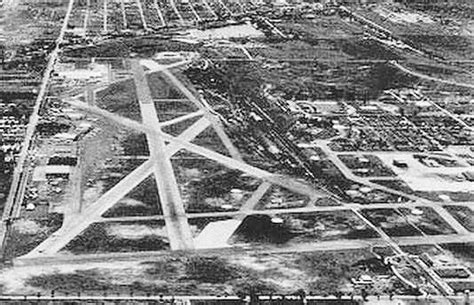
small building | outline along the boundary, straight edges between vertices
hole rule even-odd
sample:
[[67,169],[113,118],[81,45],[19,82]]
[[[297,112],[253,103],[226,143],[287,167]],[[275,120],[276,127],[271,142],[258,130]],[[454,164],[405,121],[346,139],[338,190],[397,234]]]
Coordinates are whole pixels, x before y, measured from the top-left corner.
[[40,166],[36,167],[34,172],[33,175],[33,181],[45,181],[49,179],[53,179],[60,178],[68,179],[73,170],[73,166],[61,165],[48,165],[44,166]]

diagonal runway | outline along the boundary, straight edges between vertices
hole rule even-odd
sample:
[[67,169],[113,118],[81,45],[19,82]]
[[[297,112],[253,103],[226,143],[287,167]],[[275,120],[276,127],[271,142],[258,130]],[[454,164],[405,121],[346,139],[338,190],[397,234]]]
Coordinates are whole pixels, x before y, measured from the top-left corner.
[[200,110],[184,115],[178,117],[170,120],[165,121],[161,123],[160,124],[161,127],[163,127],[179,123],[186,120],[191,119],[198,116],[200,116],[204,113]]
[[[66,220],[62,228],[26,256],[24,257],[34,257],[40,255],[50,255],[62,249],[67,243],[84,230],[91,224],[100,220],[102,215],[142,181],[152,174],[154,165],[152,161],[147,161],[131,173],[91,205],[70,221]],[[197,122],[179,136],[184,140],[191,141],[196,135],[196,130],[205,129],[210,124],[203,118]],[[166,146],[166,154],[170,156],[176,152],[176,147]],[[164,219],[161,215],[159,219]],[[200,125],[206,125],[204,128]],[[195,126],[197,123],[199,127]]]
[[262,189],[267,189],[270,183],[276,184],[300,194],[306,195],[313,199],[326,195],[309,186],[294,179],[273,174],[242,162],[188,142],[211,124],[206,118],[202,118],[195,123],[178,137],[174,137],[161,131],[159,122],[143,69],[137,60],[132,65],[135,81],[138,88],[140,105],[144,124],[124,118],[94,106],[73,99],[65,100],[73,106],[104,117],[132,129],[147,133],[150,148],[153,152],[150,159],[126,177],[89,207],[71,222],[65,223],[63,227],[26,256],[31,257],[52,254],[63,248],[67,243],[84,230],[93,222],[100,221],[101,215],[105,212],[137,185],[152,173],[155,174],[162,202],[168,202],[162,206],[165,220],[170,224],[169,234],[173,249],[193,249],[193,243],[186,215],[175,179],[170,160],[164,156],[170,156],[178,150],[183,148],[232,168],[237,169],[267,181]]
[[229,152],[232,157],[240,161],[244,161],[238,149],[234,146],[232,142],[224,130],[221,122],[213,113],[212,107],[204,100],[200,100],[177,78],[168,70],[172,67],[166,67],[161,69],[161,72],[194,104],[201,110],[204,112],[204,116],[212,123],[214,129],[224,145]]
[[135,187],[146,178],[152,174],[154,166],[151,160],[145,162],[123,179],[116,184],[113,188],[108,191],[95,202],[83,210],[83,212],[64,224],[61,228],[32,251],[24,257],[33,257],[41,255],[46,255],[55,253],[60,250],[65,246],[75,237],[83,231],[92,223],[100,219],[101,215],[113,206],[117,202],[121,199]]
[[142,132],[149,133],[153,133],[171,143],[177,143],[183,148],[197,154],[220,163],[228,167],[242,171],[257,178],[260,178],[272,183],[283,187],[296,193],[308,196],[311,199],[323,197],[327,197],[328,193],[316,189],[310,185],[299,181],[293,178],[271,173],[238,160],[226,156],[208,149],[182,140],[178,138],[149,127],[138,122],[115,114],[99,108],[76,100],[67,100],[67,102],[74,106],[85,110],[91,113],[102,116],[115,122],[125,127]]
[[[206,118],[201,118],[182,133],[179,135],[179,139],[183,140],[188,142],[191,141],[197,136],[201,133],[207,128],[209,127],[210,123]],[[173,143],[172,143],[168,145],[167,144],[166,151],[168,156],[171,157],[181,149],[181,146],[177,144]]]
[[157,133],[147,132],[146,135],[150,151],[150,156],[155,162],[153,170],[155,177],[161,202],[161,206],[165,219],[170,245],[172,250],[189,250],[194,248],[192,236],[181,196],[172,165],[166,150],[166,144],[164,140],[161,136],[160,124],[145,73],[143,68],[138,60],[131,60],[131,67],[134,77],[138,99],[142,117],[143,124],[149,128],[158,131]]

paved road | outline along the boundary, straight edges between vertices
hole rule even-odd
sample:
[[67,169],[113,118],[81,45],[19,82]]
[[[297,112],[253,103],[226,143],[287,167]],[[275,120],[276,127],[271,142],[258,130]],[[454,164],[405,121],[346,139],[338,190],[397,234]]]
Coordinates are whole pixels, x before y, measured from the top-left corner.
[[22,179],[27,179],[27,173],[23,172],[26,167],[28,157],[28,153],[39,118],[39,112],[42,102],[47,91],[47,87],[55,64],[59,54],[61,46],[64,40],[64,37],[72,10],[74,2],[74,0],[69,0],[69,1],[66,13],[54,50],[50,53],[49,58],[43,77],[42,83],[31,114],[29,120],[22,146],[14,172],[8,198],[4,208],[2,219],[2,226],[0,229],[0,249],[2,249],[7,230],[5,220],[10,218],[11,214],[15,209],[19,209],[18,205],[20,205],[23,198],[22,196],[17,199],[17,190],[21,184],[26,184]]
[[[425,75],[418,72],[413,71],[403,66],[396,61],[390,61],[390,63],[402,71],[406,73],[419,78],[441,83],[448,84],[454,86],[463,87],[467,88],[474,89],[474,84],[470,84],[456,81],[445,80]],[[474,130],[474,128],[466,123],[457,116],[445,109],[429,99],[426,100],[433,106],[462,125],[464,127],[470,130]]]
[[177,8],[175,2],[175,0],[170,0],[170,4],[173,10],[178,17],[179,20],[182,26],[186,25],[185,24],[185,22],[181,14]]
[[409,194],[399,191],[374,183],[370,182],[369,179],[373,179],[372,177],[366,178],[359,177],[353,174],[351,170],[347,168],[345,164],[337,157],[337,154],[332,151],[327,145],[327,141],[320,143],[320,147],[327,157],[333,164],[337,166],[339,170],[343,173],[345,177],[351,180],[362,184],[370,187],[376,189],[389,193],[405,197],[415,201],[418,206],[424,203],[428,204],[424,206],[433,207],[439,216],[445,220],[455,231],[462,234],[467,233],[467,231],[455,218],[442,207],[445,203],[433,202],[428,200],[414,195]]
[[58,231],[53,234],[36,248],[24,257],[33,257],[47,255],[51,255],[57,252],[67,245],[71,240],[82,232],[92,223],[98,221],[103,214],[114,205],[142,181],[153,173],[153,162],[149,160],[145,162],[123,179],[116,184],[113,188],[108,191],[95,202],[84,209],[82,213],[73,218],[69,218]]
[[[152,173],[154,166],[153,161],[147,161],[142,165],[126,177],[106,193],[98,200],[80,214],[71,219],[67,218],[63,227],[29,254],[27,256],[47,255],[58,251],[77,235],[79,234],[91,224],[101,219],[100,216],[135,187]],[[192,140],[196,135],[196,130],[202,130],[202,127],[197,127],[193,125],[179,136],[187,141]],[[172,155],[177,147],[167,146],[165,151],[167,155]],[[196,124],[208,126],[210,124],[204,119],[200,119]]]
[[84,16],[83,27],[84,34],[87,34],[87,28],[89,20],[90,14],[90,0],[87,0],[86,7],[86,11]]
[[[202,118],[197,121],[191,125],[191,126],[178,136],[181,140],[189,142],[193,140],[197,136],[203,132],[203,131],[209,127],[210,123],[206,118]],[[182,148],[179,144],[172,143],[168,145],[167,144],[166,150],[167,156],[171,157],[175,154]]]
[[144,14],[143,9],[141,4],[141,0],[135,0],[136,3],[139,11],[140,16],[143,26],[145,30],[149,30]]
[[[143,124],[157,131],[153,133],[147,131],[146,135],[151,158],[154,162],[154,174],[157,185],[161,203],[161,208],[164,214],[170,245],[172,250],[190,250],[194,248],[192,234],[188,223],[184,206],[171,162],[167,153],[166,144],[162,136],[157,112],[143,68],[138,60],[132,60],[131,65],[137,90],[137,94],[140,107]],[[202,123],[201,119],[198,123]]]
[[215,19],[218,19],[218,17],[216,13],[212,8],[207,1],[208,0],[203,0],[203,2],[209,12],[213,15]]
[[271,184],[267,182],[262,182],[259,186],[253,193],[249,199],[243,204],[239,211],[241,213],[246,214],[254,210],[256,206],[260,200],[271,187]]
[[391,64],[399,69],[404,72],[413,76],[423,79],[446,84],[459,87],[463,87],[471,89],[474,89],[474,84],[466,83],[455,81],[441,79],[433,77],[414,71],[411,70],[403,66],[396,61],[390,61]]
[[120,1],[121,7],[122,17],[124,29],[127,29],[128,25],[127,24],[127,19],[125,9],[125,3],[124,1],[126,0],[122,0]]
[[163,15],[158,5],[158,4],[157,0],[153,0],[153,5],[160,20],[162,24],[162,26],[166,26],[166,23],[163,17]]
[[[392,208],[402,208],[425,207],[431,207],[430,203],[386,203],[376,203],[368,205],[352,204],[347,204],[336,206],[311,206],[299,208],[281,209],[253,210],[248,210],[243,207],[238,211],[215,212],[199,213],[194,213],[188,214],[188,218],[224,217],[222,216],[237,217],[244,215],[263,214],[270,215],[294,213],[330,212],[333,211],[349,211],[353,209],[361,210],[362,209],[369,210],[373,209]],[[104,218],[98,221],[108,222],[106,221],[126,221],[133,220],[129,217],[119,217],[114,219]],[[133,219],[142,220],[162,219],[162,216],[145,216],[141,217],[136,217]],[[463,206],[473,205],[471,203],[464,203]]]
[[180,116],[176,118],[160,123],[160,126],[163,127],[179,123],[183,121],[197,117],[203,115],[204,112],[200,110],[184,115]]
[[194,8],[192,3],[190,2],[188,2],[188,5],[190,9],[195,17],[197,21],[201,22],[202,20],[202,19],[198,14]]
[[123,126],[140,132],[151,133],[155,133],[158,137],[162,137],[167,141],[171,143],[175,143],[180,145],[191,152],[198,154],[234,169],[240,170],[253,176],[283,187],[296,193],[308,196],[310,199],[326,197],[328,193],[316,189],[312,186],[297,180],[293,178],[274,174],[221,154],[185,141],[183,141],[176,137],[164,133],[160,134],[154,129],[133,120],[128,119],[96,107],[91,106],[76,100],[66,100],[73,106],[104,117],[109,119]]
[[108,22],[107,24],[108,18],[108,10],[107,6],[108,0],[103,0],[103,29],[104,33],[107,33],[108,29]]
[[[237,245],[231,248],[219,249],[210,249],[194,250],[201,255],[206,255],[221,256],[253,254],[257,252],[262,254],[289,253],[298,253],[324,251],[355,250],[358,249],[370,249],[376,247],[387,247],[386,241],[380,238],[375,238],[371,239],[342,240],[328,241],[323,241],[308,243],[272,246],[273,245],[259,246],[241,246]],[[108,260],[119,261],[126,261],[153,260],[157,257],[175,255],[167,251],[145,251],[139,252],[92,254],[70,255],[72,254],[54,254],[47,256],[41,256],[37,257],[25,256],[20,257],[14,260],[14,266],[38,265],[83,264],[97,262],[103,262]],[[474,234],[466,235],[450,235],[401,237],[393,239],[401,246],[424,245],[430,245],[434,239],[437,243],[446,244],[474,242]]]
[[243,161],[242,156],[238,150],[234,145],[228,136],[225,132],[221,122],[216,116],[214,111],[210,105],[206,101],[197,98],[198,94],[197,92],[193,92],[187,87],[177,78],[170,72],[168,67],[168,69],[163,69],[162,72],[186,97],[202,111],[204,112],[204,116],[212,123],[214,129],[228,151],[233,158],[238,160]]

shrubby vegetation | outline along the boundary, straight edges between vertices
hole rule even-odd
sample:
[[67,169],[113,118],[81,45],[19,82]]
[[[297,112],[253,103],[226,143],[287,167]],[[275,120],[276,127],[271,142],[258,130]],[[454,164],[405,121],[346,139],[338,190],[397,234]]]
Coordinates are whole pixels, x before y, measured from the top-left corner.
[[61,227],[63,220],[63,214],[51,213],[45,219],[32,220],[38,224],[39,228],[38,232],[24,233],[14,228],[11,229],[5,243],[6,245],[4,252],[4,258],[12,258],[27,254]]
[[154,235],[144,235],[143,237],[135,239],[130,239],[122,238],[108,234],[106,225],[102,223],[95,223],[91,225],[83,232],[66,245],[64,249],[75,254],[88,253],[125,252],[163,250],[168,249],[169,245],[162,237]]

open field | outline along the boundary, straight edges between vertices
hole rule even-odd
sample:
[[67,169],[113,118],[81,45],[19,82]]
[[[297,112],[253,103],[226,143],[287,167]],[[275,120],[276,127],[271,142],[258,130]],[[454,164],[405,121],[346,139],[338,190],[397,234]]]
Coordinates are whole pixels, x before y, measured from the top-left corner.
[[109,111],[131,119],[137,120],[141,120],[136,92],[136,89],[132,80],[129,81],[124,81],[119,83],[113,84],[106,89],[101,91],[97,92],[97,105],[102,108]]
[[116,223],[112,222],[102,223],[94,223],[79,235],[66,246],[63,251],[70,252],[74,254],[87,253],[129,252],[138,251],[147,251],[168,249],[168,245],[164,223],[159,221],[153,222],[122,222]]
[[120,217],[141,216],[162,215],[160,198],[159,197],[155,179],[152,177],[148,177],[128,194],[104,214],[103,217],[109,218]]
[[9,259],[23,255],[34,249],[38,245],[49,236],[61,227],[63,219],[62,214],[49,214],[47,218],[41,219],[26,219],[15,222],[6,242],[6,248],[4,254],[5,258]]
[[390,236],[411,236],[422,235],[419,231],[407,222],[405,218],[401,215],[394,209],[388,209],[367,210],[363,210],[362,212],[364,216],[377,226],[378,226],[385,232]]
[[[474,231],[471,182],[473,173],[472,110],[473,41],[470,35],[466,18],[402,4],[350,5],[291,2],[284,5],[223,0],[162,1],[144,0],[103,0],[97,1],[71,1],[60,36],[52,25],[48,39],[32,42],[29,49],[6,50],[4,66],[19,70],[38,84],[49,51],[54,49],[38,100],[39,124],[33,116],[25,146],[11,148],[8,137],[21,137],[22,128],[11,128],[11,118],[1,121],[0,157],[10,162],[8,169],[0,165],[0,178],[11,173],[16,158],[27,160],[15,171],[22,175],[14,185],[14,205],[2,221],[7,237],[4,258],[13,263],[0,269],[0,292],[21,294],[78,293],[85,295],[246,295],[253,294],[386,295],[449,295],[462,289],[461,278],[468,278],[473,269],[472,244],[442,244],[472,241]],[[4,16],[0,11],[0,27],[23,38],[37,29],[7,22],[21,13],[13,11]],[[1,99],[1,113],[12,114],[25,127],[31,110],[10,107],[7,97]],[[58,5],[56,10],[44,5],[45,20],[52,23],[64,16],[64,6]],[[9,182],[0,185],[0,207]],[[13,76],[2,74],[0,81],[9,83]]]
[[471,207],[459,206],[445,206],[445,208],[448,212],[452,214],[454,218],[460,222],[466,229],[472,232],[474,231],[474,212]]
[[[252,288],[255,293],[292,293],[299,289],[303,289],[309,293],[317,292],[328,295],[341,291],[349,294],[348,285],[351,278],[364,274],[368,274],[375,278],[381,277],[376,289],[380,291],[390,291],[403,292],[403,286],[392,277],[389,270],[369,252],[362,251],[313,253],[297,254],[284,254],[271,256],[251,255],[228,257],[190,255],[180,256],[171,255],[160,257],[151,261],[128,263],[113,266],[108,263],[94,263],[89,266],[80,266],[60,268],[52,272],[40,271],[36,268],[30,269],[27,276],[11,272],[9,278],[25,283],[22,291],[40,291],[47,294],[53,289],[59,293],[70,292],[78,292],[91,295],[101,295],[105,292],[110,293],[144,295],[148,293],[176,295],[188,295],[192,293],[212,295],[224,293],[241,295],[249,293]],[[10,286],[7,281],[5,291],[13,292],[17,286]]]
[[378,237],[378,234],[370,228],[360,219],[354,214],[348,211],[340,211],[336,212],[293,214],[257,215],[247,216],[237,230],[232,238],[232,243],[253,243],[258,244],[262,243],[279,244],[295,244],[299,243],[345,239],[372,238]]
[[192,154],[186,153],[187,154],[180,153],[172,160],[174,166],[177,178],[185,205],[185,208],[188,213],[207,212],[217,212],[229,210],[237,210],[249,197],[252,191],[255,191],[259,184],[258,180],[239,171],[226,168],[216,162],[204,159]]

